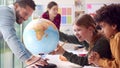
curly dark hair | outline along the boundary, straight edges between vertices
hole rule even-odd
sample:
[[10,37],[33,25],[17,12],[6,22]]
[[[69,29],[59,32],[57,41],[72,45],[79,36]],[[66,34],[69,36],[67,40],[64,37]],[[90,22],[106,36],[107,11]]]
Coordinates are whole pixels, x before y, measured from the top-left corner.
[[117,25],[117,30],[120,31],[120,4],[111,4],[109,5],[105,5],[98,10],[96,11],[96,15],[94,17],[95,22],[100,23],[100,22],[104,22],[110,25]]
[[93,48],[91,48],[90,53],[92,51],[97,52],[100,56],[100,58],[103,58],[112,59],[112,54],[110,48],[110,44],[108,40],[104,37],[102,37],[98,39],[99,40],[95,42],[97,43],[95,43]]

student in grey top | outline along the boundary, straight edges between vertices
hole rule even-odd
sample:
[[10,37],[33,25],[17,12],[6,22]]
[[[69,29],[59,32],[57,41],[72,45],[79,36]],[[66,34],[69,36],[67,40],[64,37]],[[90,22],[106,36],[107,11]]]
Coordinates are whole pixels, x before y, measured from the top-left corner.
[[31,66],[42,65],[47,65],[47,62],[40,58],[40,56],[35,56],[30,53],[24,46],[22,42],[21,44],[21,42],[17,36],[16,33],[14,26],[15,22],[18,24],[22,24],[23,22],[24,21],[28,19],[32,14],[35,9],[35,5],[36,6],[33,0],[16,0],[16,1],[13,5],[12,7],[6,6],[0,6],[0,31],[4,39],[7,43],[9,47],[15,55],[17,57],[22,61],[26,63],[28,65],[33,64],[31,63],[35,63]]

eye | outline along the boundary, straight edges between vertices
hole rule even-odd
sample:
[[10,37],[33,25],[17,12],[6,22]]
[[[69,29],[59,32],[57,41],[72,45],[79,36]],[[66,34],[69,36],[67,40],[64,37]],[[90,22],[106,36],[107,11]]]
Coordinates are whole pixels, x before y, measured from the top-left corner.
[[81,29],[77,29],[77,31],[81,31]]
[[99,25],[97,25],[96,28],[97,30],[101,30],[101,26]]
[[82,30],[80,29],[77,29],[73,31],[78,32]]

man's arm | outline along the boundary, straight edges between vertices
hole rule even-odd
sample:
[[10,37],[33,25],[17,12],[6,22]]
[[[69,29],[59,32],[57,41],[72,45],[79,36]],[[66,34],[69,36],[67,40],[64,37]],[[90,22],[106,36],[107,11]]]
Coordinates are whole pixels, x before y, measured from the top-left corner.
[[9,47],[15,55],[16,56],[21,60],[24,61],[30,58],[31,54],[24,46],[20,41],[17,36],[16,33],[15,29],[14,28],[14,24],[15,20],[16,20],[14,15],[11,9],[7,7],[8,8],[4,7],[3,9],[0,9],[0,30],[2,34],[4,39],[7,43]]

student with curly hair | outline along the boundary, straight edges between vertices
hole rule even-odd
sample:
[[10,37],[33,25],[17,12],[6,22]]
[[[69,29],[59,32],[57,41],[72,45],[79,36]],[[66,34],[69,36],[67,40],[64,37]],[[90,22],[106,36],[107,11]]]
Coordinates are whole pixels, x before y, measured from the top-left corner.
[[101,26],[103,34],[110,40],[110,46],[113,58],[112,60],[111,60],[100,58],[101,57],[94,54],[96,53],[92,53],[89,57],[89,63],[91,63],[95,64],[99,66],[102,66],[104,68],[120,68],[120,4],[109,4],[111,5],[106,5],[102,7],[98,10],[96,12],[95,21]]

